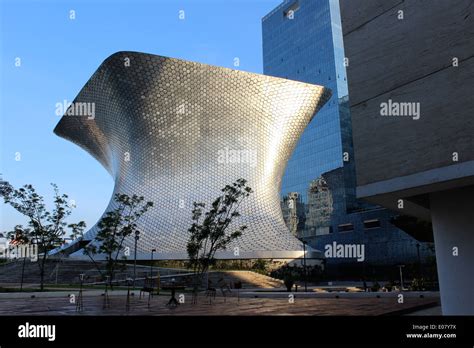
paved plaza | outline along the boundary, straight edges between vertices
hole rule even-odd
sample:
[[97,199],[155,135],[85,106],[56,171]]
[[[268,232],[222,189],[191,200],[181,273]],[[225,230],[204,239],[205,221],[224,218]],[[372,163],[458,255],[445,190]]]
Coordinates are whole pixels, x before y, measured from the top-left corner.
[[138,298],[139,291],[134,291],[134,296],[130,296],[130,311],[126,310],[127,300],[126,291],[121,290],[110,292],[109,301],[109,307],[104,309],[104,297],[99,289],[83,293],[83,312],[76,312],[76,305],[69,295],[74,293],[76,302],[78,292],[51,292],[31,294],[0,294],[0,315],[127,315],[227,315],[231,316],[278,315],[316,315],[320,316],[335,315],[352,315],[373,316],[391,314],[406,314],[429,308],[439,303],[439,297],[406,297],[403,303],[398,303],[396,296],[389,297],[317,298],[301,298],[302,294],[293,294],[295,298],[289,298],[285,293],[281,298],[244,297],[238,298],[234,296],[225,298],[218,296],[210,302],[204,294],[200,294],[197,304],[192,304],[192,295],[188,293],[184,294],[184,302],[175,308],[168,308],[166,304],[170,298],[169,294],[156,295],[152,298],[148,308],[148,296]]

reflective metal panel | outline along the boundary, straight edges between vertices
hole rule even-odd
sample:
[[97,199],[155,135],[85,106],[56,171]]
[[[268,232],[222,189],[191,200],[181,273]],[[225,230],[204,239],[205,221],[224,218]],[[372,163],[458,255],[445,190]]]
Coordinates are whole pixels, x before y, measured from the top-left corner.
[[[287,162],[300,136],[317,111],[330,98],[330,91],[324,87],[154,55],[132,52],[118,52],[106,59],[83,88],[72,104],[74,109],[64,115],[54,130],[56,134],[77,144],[94,156],[109,172],[115,180],[114,193],[121,193],[142,195],[156,205],[139,221],[140,236],[138,252],[140,258],[149,258],[151,249],[158,249],[155,258],[174,259],[185,259],[193,201],[210,204],[220,194],[222,188],[240,178],[248,179],[248,184],[254,191],[240,207],[241,216],[231,226],[246,224],[249,229],[226,251],[216,256],[224,258],[284,257],[296,257],[302,253],[302,245],[288,230],[283,221],[279,200],[281,180]],[[86,235],[91,240],[98,230],[95,225]],[[133,250],[133,236],[124,244]],[[115,204],[112,199],[107,210],[113,209]]]

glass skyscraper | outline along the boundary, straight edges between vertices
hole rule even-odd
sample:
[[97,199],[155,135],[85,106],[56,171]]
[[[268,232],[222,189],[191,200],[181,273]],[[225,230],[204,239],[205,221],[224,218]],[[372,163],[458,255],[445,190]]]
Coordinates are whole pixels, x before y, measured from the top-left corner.
[[[325,86],[332,90],[332,97],[313,119],[303,134],[288,164],[282,180],[281,195],[281,207],[287,226],[297,237],[305,239],[314,249],[323,250],[325,245],[335,242],[346,244],[362,244],[366,246],[367,263],[374,265],[384,265],[391,269],[397,264],[409,263],[433,255],[428,242],[422,243],[394,225],[392,220],[397,214],[388,210],[356,199],[355,190],[355,170],[352,141],[352,133],[342,31],[339,4],[339,0],[285,0],[262,19],[264,74]],[[327,267],[350,261],[342,259],[332,258],[327,261]]]
[[354,201],[355,193],[351,126],[348,104],[348,92],[339,6],[338,0],[293,0],[284,2],[262,19],[264,74],[326,86],[332,90],[333,96],[308,126],[301,138],[288,164],[282,183],[281,195],[286,195],[290,192],[299,192],[303,202],[307,203],[309,185],[322,174],[338,168],[343,168],[346,185],[340,189],[345,190],[343,194],[349,204]]

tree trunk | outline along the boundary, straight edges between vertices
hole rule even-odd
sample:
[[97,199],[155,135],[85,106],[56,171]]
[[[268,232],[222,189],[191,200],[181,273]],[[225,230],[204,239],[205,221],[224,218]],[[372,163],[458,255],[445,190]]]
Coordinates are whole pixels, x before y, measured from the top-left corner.
[[110,253],[107,267],[109,275],[109,285],[112,291],[113,291],[113,284],[112,284],[114,277],[114,261],[112,258],[112,253]]

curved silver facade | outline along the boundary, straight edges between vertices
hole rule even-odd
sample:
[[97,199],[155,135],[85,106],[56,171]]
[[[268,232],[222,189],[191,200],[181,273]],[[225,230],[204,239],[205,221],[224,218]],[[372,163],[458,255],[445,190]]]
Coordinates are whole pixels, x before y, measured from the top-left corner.
[[[74,101],[71,112],[66,112],[54,130],[56,134],[77,144],[89,152],[105,167],[115,180],[114,193],[138,194],[155,203],[154,207],[139,221],[140,239],[138,245],[139,258],[149,258],[151,249],[156,248],[155,258],[168,259],[187,259],[186,248],[191,223],[191,210],[194,201],[209,203],[219,195],[223,187],[239,178],[245,178],[254,192],[242,205],[240,211],[242,216],[235,221],[234,226],[244,224],[248,226],[242,237],[227,250],[216,256],[223,258],[292,258],[301,256],[302,244],[291,235],[284,222],[279,201],[280,182],[287,162],[301,134],[316,112],[330,98],[330,91],[320,86],[159,56],[134,52],[118,52],[106,59],[86,84]],[[96,225],[85,235],[92,240],[97,229]],[[134,240],[131,236],[125,243],[133,252]],[[112,199],[107,210],[115,206]],[[88,110],[95,114],[77,112]]]

